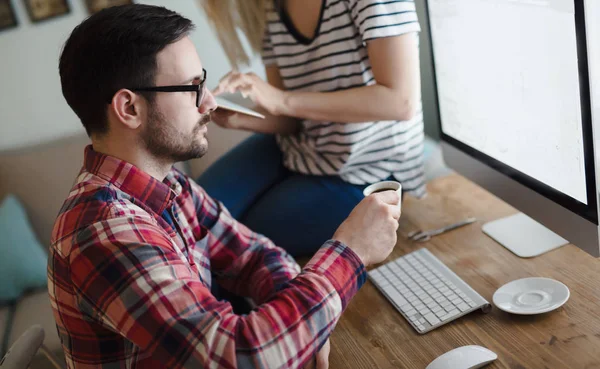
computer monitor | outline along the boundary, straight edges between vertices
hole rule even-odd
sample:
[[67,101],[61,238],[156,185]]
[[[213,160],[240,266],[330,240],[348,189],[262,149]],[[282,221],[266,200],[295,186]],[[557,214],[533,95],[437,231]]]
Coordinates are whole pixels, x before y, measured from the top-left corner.
[[444,159],[449,166],[517,208],[521,213],[482,225],[483,231],[519,256],[532,257],[571,242],[594,256],[600,256],[597,181],[595,167],[588,46],[586,30],[586,13],[596,0],[588,1],[588,5],[582,0],[426,0],[426,13],[431,45],[436,101]]

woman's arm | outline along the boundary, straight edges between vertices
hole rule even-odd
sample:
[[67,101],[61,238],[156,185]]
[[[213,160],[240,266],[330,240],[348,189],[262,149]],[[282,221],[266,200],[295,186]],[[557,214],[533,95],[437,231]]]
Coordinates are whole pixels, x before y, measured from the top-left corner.
[[343,122],[348,123],[383,120],[409,120],[415,115],[420,99],[420,72],[417,39],[415,33],[392,37],[380,38],[368,42],[367,46],[369,58],[376,83],[374,85],[327,93],[303,92],[289,92],[285,98],[283,114],[314,120]]
[[[275,114],[258,104],[254,109],[264,115],[265,119],[257,118],[242,114],[232,112],[222,109],[218,109],[210,115],[215,123],[224,128],[246,130],[259,133],[276,134],[288,135],[298,132],[300,128],[300,120],[290,116]],[[259,80],[267,86],[262,86],[267,90],[283,91],[284,87],[278,68],[275,66],[266,66],[267,83],[263,82],[259,77],[252,73],[247,74],[248,77]],[[235,92],[236,90],[230,89],[226,90],[222,89],[223,81],[237,74],[232,72],[225,76],[213,93],[218,94],[225,91]]]
[[383,120],[409,120],[415,115],[420,98],[420,74],[417,38],[416,33],[409,33],[398,36],[379,38],[367,42],[368,55],[376,82],[374,85],[333,92],[306,92],[284,91],[278,71],[279,87],[268,84],[255,75],[249,74],[231,73],[224,78],[215,91],[216,93],[240,91],[269,113],[278,116],[289,116],[297,118],[348,123]]

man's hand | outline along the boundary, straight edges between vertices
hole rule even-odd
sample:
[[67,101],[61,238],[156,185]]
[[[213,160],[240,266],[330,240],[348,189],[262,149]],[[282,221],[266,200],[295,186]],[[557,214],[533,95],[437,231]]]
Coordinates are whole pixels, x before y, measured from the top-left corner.
[[381,262],[390,254],[397,241],[398,220],[401,213],[398,205],[401,200],[399,193],[390,190],[369,195],[356,206],[348,217],[340,226],[334,234],[333,239],[343,242],[359,256],[365,266]]
[[330,340],[328,339],[317,354],[314,359],[311,360],[308,364],[304,366],[304,369],[329,369]]
[[275,87],[263,80],[254,73],[241,73],[233,71],[223,77],[220,81],[217,87],[212,91],[215,96],[226,92],[233,93],[239,91],[243,96],[251,99],[254,103],[263,108],[269,113],[273,115],[285,115],[285,91]]

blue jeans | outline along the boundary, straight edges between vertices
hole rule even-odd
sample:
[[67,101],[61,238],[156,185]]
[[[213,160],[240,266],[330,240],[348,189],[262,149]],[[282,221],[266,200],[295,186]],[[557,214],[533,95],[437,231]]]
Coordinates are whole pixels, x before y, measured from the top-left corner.
[[294,257],[313,255],[323,243],[332,237],[338,227],[351,211],[363,199],[362,190],[367,186],[350,184],[335,176],[319,176],[305,175],[289,171],[282,165],[282,155],[273,135],[256,134],[248,138],[223,156],[207,169],[197,180],[198,184],[204,188],[210,196],[224,203],[233,217],[253,230],[270,238],[275,244],[284,248]]

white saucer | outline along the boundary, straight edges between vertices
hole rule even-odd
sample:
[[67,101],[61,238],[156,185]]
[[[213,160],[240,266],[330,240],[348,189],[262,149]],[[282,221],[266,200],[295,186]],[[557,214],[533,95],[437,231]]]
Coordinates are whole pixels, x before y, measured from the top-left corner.
[[543,313],[551,311],[563,305],[569,298],[570,292],[567,286],[562,283],[552,279],[546,278],[538,278],[534,277],[516,280],[508,283],[499,288],[493,295],[493,303],[500,309],[509,313],[524,315],[530,315]]

